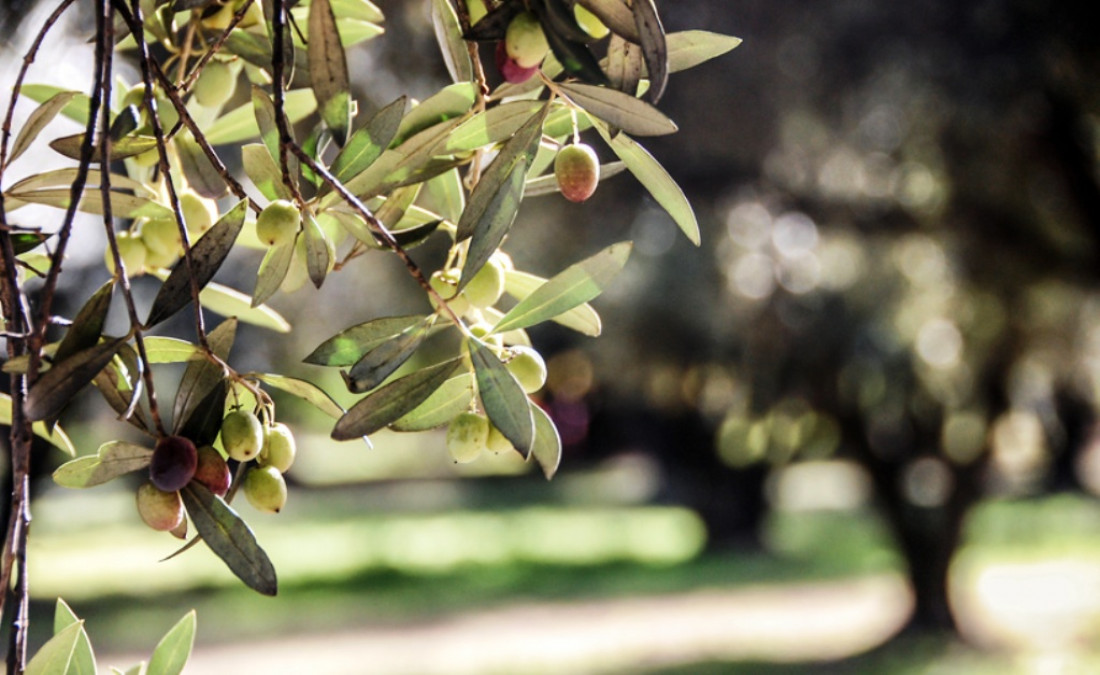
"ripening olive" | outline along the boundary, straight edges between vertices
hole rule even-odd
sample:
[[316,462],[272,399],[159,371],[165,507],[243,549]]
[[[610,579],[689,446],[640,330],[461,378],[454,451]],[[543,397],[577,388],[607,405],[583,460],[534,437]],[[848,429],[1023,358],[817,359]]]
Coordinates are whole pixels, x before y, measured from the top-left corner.
[[[456,267],[443,271],[438,270],[432,274],[429,280],[431,286],[442,299],[446,301],[450,308],[457,314],[463,314],[470,308],[470,304],[464,295],[460,295],[457,289],[457,285],[460,279],[461,273]],[[438,308],[438,304],[433,296],[428,296],[434,310]]]
[[245,496],[251,505],[259,511],[267,513],[278,513],[286,503],[287,497],[287,486],[281,473],[274,466],[253,466],[245,476],[242,486]]
[[271,246],[275,246],[292,241],[299,228],[301,215],[297,207],[291,202],[287,200],[276,200],[267,205],[256,219],[256,234],[261,241]]
[[176,491],[186,486],[195,475],[198,460],[196,448],[190,440],[181,436],[170,436],[159,439],[153,451],[149,468],[149,476],[152,483],[162,491]]
[[256,457],[262,449],[264,437],[262,424],[258,418],[253,412],[245,410],[234,410],[224,417],[220,431],[222,446],[230,457],[239,461],[247,461]]
[[211,60],[206,64],[195,83],[193,89],[193,93],[197,102],[204,107],[215,108],[225,104],[232,96],[237,82],[236,71],[227,63],[216,60]]
[[151,482],[145,482],[138,489],[136,493],[136,504],[139,515],[146,524],[154,530],[163,531],[170,531],[176,529],[184,520],[184,507],[178,491],[162,491]]
[[523,68],[537,67],[543,60],[549,50],[549,45],[540,23],[535,15],[531,12],[522,12],[514,17],[507,27],[504,42],[507,55]]
[[487,447],[489,432],[489,423],[486,417],[470,412],[465,412],[456,416],[449,424],[446,437],[446,444],[454,460],[459,463],[468,463],[474,461]]
[[213,446],[204,446],[198,449],[198,458],[197,467],[193,479],[202,484],[214,494],[223,497],[228,491],[232,480],[232,476],[226,461],[221,454]]
[[564,197],[573,202],[582,202],[588,199],[595,191],[599,181],[600,169],[598,158],[590,146],[580,143],[575,143],[561,148],[555,157],[554,171],[560,191]]
[[532,77],[538,70],[538,66],[528,67],[522,67],[515,60],[508,56],[507,50],[503,41],[497,44],[495,55],[495,64],[503,79],[507,82],[513,84],[518,84],[526,81]]

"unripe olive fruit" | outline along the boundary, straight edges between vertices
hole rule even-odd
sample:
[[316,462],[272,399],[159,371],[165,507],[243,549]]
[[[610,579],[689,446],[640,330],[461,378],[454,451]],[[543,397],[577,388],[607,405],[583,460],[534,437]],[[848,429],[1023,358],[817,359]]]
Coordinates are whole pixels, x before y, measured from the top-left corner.
[[142,240],[150,253],[161,256],[177,256],[182,246],[182,241],[177,224],[173,219],[153,219],[145,222],[142,226],[140,231]]
[[487,447],[489,432],[489,423],[487,418],[472,412],[465,412],[456,416],[449,424],[446,437],[446,444],[454,460],[459,463],[468,463],[474,461]]
[[287,471],[293,463],[296,455],[296,445],[294,437],[289,428],[284,423],[277,423],[264,429],[264,442],[258,460],[261,465],[270,466],[281,472]]
[[[206,64],[195,83],[193,90],[194,97],[200,105],[207,107],[218,107],[226,103],[233,94],[236,84],[236,74],[229,64],[215,60],[211,60]],[[230,16],[234,13],[229,9]]]
[[228,491],[232,480],[232,476],[226,461],[218,451],[211,446],[204,446],[198,449],[198,461],[193,480],[201,483],[215,495],[224,496]]
[[184,508],[181,497],[177,491],[164,491],[158,488],[151,482],[145,482],[138,489],[136,493],[136,503],[138,512],[143,521],[154,530],[163,531],[170,531],[176,529],[184,520]]
[[[468,300],[463,295],[459,295],[457,288],[461,273],[458,269],[453,268],[445,271],[438,270],[432,274],[429,280],[431,286],[442,299],[446,301],[452,310],[458,314],[464,314],[470,307]],[[438,309],[438,304],[433,296],[428,296],[434,309]]]
[[512,442],[508,440],[498,428],[490,423],[490,427],[487,442],[487,448],[494,453],[501,453],[515,450]]
[[294,204],[287,200],[276,200],[267,205],[259,215],[256,222],[256,234],[261,241],[271,246],[277,246],[291,241],[299,228],[301,217],[300,212]]
[[502,41],[497,44],[495,55],[495,64],[503,79],[508,83],[517,84],[524,82],[531,78],[538,71],[538,66],[528,67],[522,67],[515,60],[508,56],[504,42]]
[[573,6],[574,16],[577,23],[584,31],[597,40],[605,37],[610,33],[610,29],[593,13],[583,6],[578,3]]
[[195,475],[198,460],[196,447],[190,440],[181,436],[170,436],[159,439],[153,451],[149,468],[149,476],[152,483],[161,490],[170,492],[179,490],[188,484]]
[[207,199],[202,197],[192,190],[187,190],[179,195],[179,200],[181,211],[184,217],[185,224],[189,232],[196,235],[203,233],[213,225],[217,218],[217,207],[213,200]]
[[546,381],[547,375],[546,365],[540,354],[535,349],[518,345],[510,348],[511,357],[505,364],[510,373],[514,376],[521,387],[527,393],[533,393],[542,388]]
[[493,306],[503,294],[505,282],[503,266],[497,261],[490,259],[470,280],[463,290],[463,294],[472,305],[479,308],[485,308]]
[[565,198],[574,202],[582,202],[588,199],[595,191],[599,181],[600,169],[598,158],[590,146],[580,143],[575,143],[561,148],[555,157],[554,171],[560,191]]
[[220,431],[222,446],[230,457],[239,461],[247,461],[257,457],[263,446],[264,436],[263,425],[255,414],[246,410],[234,410],[224,417]]
[[535,15],[531,12],[522,12],[514,17],[507,27],[504,42],[507,55],[523,68],[537,67],[543,60],[549,50],[549,45],[540,23]]
[[271,513],[278,513],[283,507],[287,499],[287,486],[281,473],[274,466],[254,466],[248,472],[243,480],[242,489],[246,498],[253,507],[262,512]]
[[[116,242],[120,256],[128,274],[131,277],[139,275],[143,273],[146,260],[146,248],[140,237],[128,231],[116,232]],[[105,261],[107,269],[111,274],[115,273],[114,257],[109,245],[105,250]]]

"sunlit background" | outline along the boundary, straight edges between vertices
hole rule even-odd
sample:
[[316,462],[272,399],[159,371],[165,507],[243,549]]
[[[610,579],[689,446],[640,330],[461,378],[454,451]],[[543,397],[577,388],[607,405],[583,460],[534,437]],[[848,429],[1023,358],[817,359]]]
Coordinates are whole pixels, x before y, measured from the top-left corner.
[[[285,512],[273,518],[240,506],[280,573],[279,598],[251,594],[202,547],[165,562],[177,543],[141,526],[129,483],[79,493],[54,487],[47,473],[62,457],[43,451],[30,550],[38,645],[47,636],[53,600],[63,596],[85,620],[103,667],[139,661],[187,608],[199,609],[194,673],[753,673],[788,672],[1079,673],[1100,671],[1100,431],[1096,416],[1100,377],[1100,228],[1098,50],[1087,11],[1026,0],[792,2],[685,0],[659,3],[668,31],[701,28],[740,36],[745,44],[716,62],[674,76],[662,107],[680,125],[679,134],[645,142],[691,197],[703,228],[703,246],[695,249],[628,175],[612,178],[582,207],[549,195],[527,201],[506,247],[518,267],[545,276],[622,238],[636,242],[628,268],[597,302],[605,334],[594,341],[551,326],[530,332],[551,370],[541,398],[566,443],[561,472],[551,483],[518,456],[492,455],[461,467],[450,460],[440,432],[374,435],[373,446],[329,441],[326,418],[279,398],[280,417],[295,426],[300,451]],[[320,293],[307,288],[273,303],[297,327],[293,339],[244,329],[232,359],[240,370],[274,368],[321,383],[345,406],[353,402],[336,375],[300,362],[319,342],[349,325],[388,313],[426,311],[425,301],[395,261],[380,254],[329,279]],[[404,93],[424,98],[446,81],[423,2],[381,2],[387,35],[352,51],[362,117]],[[29,78],[86,90],[91,62],[86,19],[73,14]],[[106,406],[91,400],[63,420],[85,454],[120,433]],[[4,87],[51,4],[35,7],[3,46]],[[73,253],[86,289],[105,280],[99,241],[90,236]],[[219,281],[249,290],[260,258],[244,255]],[[147,304],[156,286],[137,286]],[[70,314],[84,300],[63,298]]]

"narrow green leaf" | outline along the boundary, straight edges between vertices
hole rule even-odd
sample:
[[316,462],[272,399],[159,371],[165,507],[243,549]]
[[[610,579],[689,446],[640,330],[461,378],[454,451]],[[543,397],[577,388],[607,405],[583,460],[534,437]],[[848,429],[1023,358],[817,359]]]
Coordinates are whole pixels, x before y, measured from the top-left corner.
[[[207,141],[214,145],[224,145],[238,143],[257,138],[261,133],[257,124],[253,104],[245,104],[227,113],[223,114],[204,131]],[[284,98],[286,116],[291,123],[297,123],[316,110],[317,103],[313,91],[307,88],[287,91]]]
[[[46,187],[68,187],[74,182],[79,172],[77,168],[66,168],[37,173],[20,180],[12,185],[8,190],[12,193],[26,192]],[[112,189],[124,189],[132,191],[136,195],[149,198],[156,198],[158,193],[142,183],[126,176],[115,173],[109,175]],[[86,179],[87,186],[94,186],[98,188],[102,181],[102,173],[97,170],[89,170]]]
[[77,352],[91,347],[97,344],[101,337],[113,295],[114,280],[112,279],[99,288],[89,299],[74,318],[70,327],[61,341],[54,355],[54,362],[64,361]]
[[311,0],[309,7],[309,37],[307,51],[311,84],[323,119],[331,131],[338,145],[342,146],[346,143],[351,114],[351,101],[348,68],[334,13],[328,0]]
[[[32,426],[33,433],[50,443],[70,456],[75,456],[76,449],[68,435],[64,432],[60,426],[54,426],[51,431],[43,422],[35,422]],[[0,393],[0,426],[10,426],[12,422],[12,398],[7,394]]]
[[555,475],[560,463],[562,451],[560,436],[553,422],[542,408],[532,404],[531,409],[534,417],[535,435],[531,455],[540,466],[545,476],[549,481]]
[[124,419],[142,431],[150,432],[151,426],[146,422],[142,410],[134,404],[142,389],[142,366],[134,349],[127,344],[122,346],[110,363],[93,379],[93,383],[106,401],[118,414],[120,419]]
[[342,417],[345,411],[322,389],[307,381],[277,374],[257,374],[257,379],[267,384],[297,397],[311,404],[324,413],[335,419]]
[[196,626],[196,610],[191,610],[170,629],[159,642],[152,653],[147,670],[149,674],[166,675],[177,675],[182,672],[192,651]]
[[291,328],[289,322],[276,311],[266,305],[252,306],[252,298],[248,295],[214,282],[210,282],[200,293],[200,304],[205,308],[224,317],[234,317],[243,322],[283,333],[289,332]]
[[332,0],[332,5],[334,13],[341,19],[346,18],[376,23],[382,22],[384,18],[382,11],[373,3],[368,0]]
[[[224,380],[225,374],[220,367],[205,358],[191,361],[185,370],[178,387],[173,409],[174,433],[178,432],[187,422],[202,400],[220,383]],[[212,352],[223,361],[227,359],[235,339],[237,324],[236,319],[227,319],[207,334],[207,342]]]
[[458,169],[452,169],[433,178],[425,183],[426,188],[435,210],[447,220],[453,223],[457,223],[466,204],[465,195],[465,190],[462,183],[462,179]]
[[[121,138],[111,143],[111,160],[118,160],[135,156],[156,148],[157,144],[155,137],[142,135],[134,135]],[[79,160],[82,151],[83,141],[83,134],[76,134],[55,139],[49,143],[50,147],[67,158]],[[98,158],[99,151],[98,146],[95,152]]]
[[401,122],[394,143],[398,145],[420,132],[443,122],[460,117],[472,109],[477,99],[477,84],[467,81],[449,85],[411,109]]
[[653,0],[636,0],[631,4],[639,35],[639,41],[649,76],[650,87],[646,95],[650,101],[656,103],[664,93],[668,78],[668,50],[664,31],[656,7]]
[[278,199],[292,199],[289,189],[283,183],[281,170],[264,145],[260,143],[245,144],[241,149],[243,166],[246,174],[259,191],[270,201]]
[[146,354],[150,364],[163,363],[177,363],[186,362],[196,358],[201,358],[202,352],[201,348],[185,340],[160,336],[146,336],[144,340]]
[[197,447],[214,444],[220,432],[225,413],[225,404],[228,394],[229,387],[227,381],[221,380],[206,394],[190,414],[185,424],[177,431],[178,435],[191,439]]
[[125,338],[115,338],[78,352],[61,362],[55,364],[51,369],[40,376],[31,387],[26,398],[24,407],[27,418],[33,421],[49,419],[57,415],[74,396],[81,389],[91,381],[110,361],[116,352],[125,341]]
[[467,339],[467,344],[474,367],[480,399],[488,418],[525,458],[530,454],[534,436],[534,424],[529,399],[519,384],[492,350],[476,339]]
[[208,198],[217,199],[226,195],[228,191],[226,183],[201,148],[188,131],[184,131],[176,135],[174,144],[179,156],[180,163],[189,186],[202,196]]
[[[602,328],[602,323],[598,314],[589,304],[584,303],[556,316],[550,318],[553,321],[587,336],[596,337],[600,335]],[[532,274],[515,270],[505,270],[505,290],[510,296],[522,301],[547,282],[547,280]]]
[[303,362],[317,365],[337,367],[352,366],[367,353],[384,342],[400,334],[424,319],[423,315],[401,316],[379,318],[350,327],[326,340],[304,358]]
[[612,245],[591,257],[566,269],[539,287],[510,310],[494,328],[494,333],[528,327],[557,316],[597,297],[624,266],[631,249],[631,242],[622,242]]
[[445,145],[447,152],[459,152],[470,151],[507,140],[517,133],[520,128],[545,106],[545,102],[534,100],[522,100],[506,102],[474,115],[455,128],[448,137]]
[[226,563],[230,570],[248,586],[261,594],[273,596],[277,591],[277,579],[275,570],[269,558],[258,544],[252,531],[234,510],[200,483],[193,481],[180,491],[186,510],[199,534],[214,553]]
[[74,91],[59,91],[43,103],[29,116],[12,145],[7,161],[9,165],[27,150],[43,129],[47,125],[65,108],[71,103],[79,93]]
[[577,0],[577,2],[592,12],[614,33],[632,42],[638,43],[640,39],[635,21],[628,5],[621,0]]
[[90,106],[90,100],[87,94],[77,91],[66,90],[53,85],[32,83],[23,85],[20,91],[21,95],[40,103],[44,103],[60,93],[71,93],[75,95],[61,111],[62,115],[77,122],[86,127]]
[[474,380],[468,372],[447,380],[421,404],[391,424],[391,429],[404,432],[423,431],[446,424],[461,412],[468,410],[474,395]]
[[102,445],[95,456],[90,455],[77,458],[63,464],[53,473],[53,480],[60,486],[70,488],[87,488],[105,483],[122,475],[148,467],[151,461],[152,451],[146,447],[121,441],[112,441]]
[[347,143],[333,161],[332,172],[339,181],[345,181],[368,168],[392,142],[396,135],[407,104],[407,98],[402,96],[378,111],[365,126],[353,133]]
[[200,290],[206,287],[220,267],[234,245],[243,225],[248,206],[247,201],[241,200],[223,216],[195,242],[190,251],[192,264],[190,269],[183,259],[175,266],[156,295],[146,323],[146,327],[155,325],[172,316],[191,302],[192,282],[191,272],[195,273],[194,280]]
[[457,15],[449,0],[432,0],[431,11],[431,19],[435,35],[448,71],[454,82],[468,82],[474,80],[473,66],[466,43],[462,38],[462,29]]
[[351,393],[363,393],[374,389],[393,373],[414,354],[428,334],[426,323],[421,322],[411,327],[402,333],[383,342],[368,352],[354,364],[348,373],[341,371],[345,384]]
[[[66,675],[96,675],[97,671],[93,648],[85,630],[81,628]],[[79,624],[80,620],[64,600],[58,598],[55,608],[54,629],[54,635],[75,624]]]
[[451,374],[461,363],[461,359],[454,359],[416,371],[384,385],[362,399],[349,409],[337,422],[330,436],[336,440],[349,440],[368,435],[385,427],[417,407],[447,380]]
[[306,262],[308,274],[315,287],[320,288],[328,272],[331,261],[330,245],[324,232],[310,212],[306,211],[303,214],[303,235],[305,239]]
[[58,675],[67,673],[81,635],[84,631],[83,620],[70,625],[56,634],[41,647],[27,665],[24,671],[25,675]]
[[608,87],[601,87],[579,83],[568,83],[559,85],[560,90],[564,93],[577,105],[605,122],[626,132],[640,136],[654,136],[674,133],[678,129],[675,123],[654,106],[631,95]]
[[674,180],[649,152],[625,133],[620,133],[612,138],[604,125],[596,124],[596,128],[615,153],[654,198],[669,214],[692,243],[698,246],[700,242],[699,226],[692,208],[686,197]]
[[[112,190],[110,196],[112,214],[115,218],[130,219],[142,218],[157,219],[169,219],[174,217],[172,210],[164,205],[144,197],[122,193]],[[45,205],[63,209],[68,207],[71,197],[69,189],[58,189],[35,190],[24,192],[10,192],[9,196],[21,201]],[[98,187],[85,189],[78,208],[81,212],[103,215],[103,205],[102,196]]]
[[295,241],[290,241],[268,249],[262,261],[258,272],[256,285],[250,303],[252,307],[259,307],[279,289],[288,272],[294,256]]
[[666,34],[666,42],[668,50],[668,69],[670,73],[686,70],[731,51],[743,42],[740,38],[702,30],[688,30],[670,33]]
[[554,56],[561,65],[565,72],[592,84],[602,85],[608,83],[607,77],[601,68],[599,62],[585,44],[570,40],[555,30],[543,30]]

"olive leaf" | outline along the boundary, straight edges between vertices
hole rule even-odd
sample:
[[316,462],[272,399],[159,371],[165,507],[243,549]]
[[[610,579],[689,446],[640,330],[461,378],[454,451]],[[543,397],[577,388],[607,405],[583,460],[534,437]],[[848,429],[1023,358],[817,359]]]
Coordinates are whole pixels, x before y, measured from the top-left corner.
[[504,146],[471,192],[469,201],[457,225],[456,240],[471,239],[457,290],[461,290],[488,260],[497,249],[513,223],[523,196],[523,190],[527,169],[538,148],[543,123],[550,107],[545,105],[539,114],[533,115]]
[[[123,193],[112,189],[109,196],[112,214],[116,218],[134,219],[138,218],[161,219],[169,219],[174,217],[173,211],[166,206],[145,197]],[[65,209],[71,201],[71,191],[67,188],[27,190],[26,192],[11,191],[6,195],[23,202],[35,203]],[[81,212],[103,215],[103,201],[99,187],[85,189],[81,196],[78,208]]]
[[289,270],[294,255],[295,245],[295,239],[269,248],[265,254],[258,271],[257,280],[251,299],[251,307],[255,308],[260,306],[279,289]]
[[[173,418],[176,434],[184,426],[202,401],[217,386],[223,382],[225,374],[220,366],[205,358],[191,361],[185,370],[178,387],[173,409]],[[212,352],[223,361],[227,359],[236,335],[237,319],[227,319],[207,334],[207,343]]]
[[493,351],[477,339],[471,338],[466,341],[474,368],[481,402],[488,418],[525,458],[530,454],[534,435],[534,424],[529,400],[520,385]]
[[644,69],[644,58],[640,46],[626,40],[615,33],[610,39],[607,58],[607,71],[611,85],[616,89],[632,96],[636,94]]
[[353,393],[363,393],[376,387],[392,374],[415,353],[428,334],[429,325],[425,320],[410,327],[400,334],[383,342],[368,352],[353,365],[349,372],[341,374],[349,391]]
[[68,330],[58,346],[53,358],[56,363],[67,359],[78,351],[92,347],[98,343],[102,335],[104,325],[109,311],[115,283],[112,279],[99,288],[84,305],[74,318]]
[[621,0],[576,0],[576,2],[586,8],[598,18],[614,33],[621,36],[630,42],[639,43],[640,37],[634,17],[629,7]]
[[[582,303],[564,312],[551,317],[552,321],[588,336],[597,337],[601,333],[602,325],[599,315],[588,303]],[[511,296],[522,301],[547,282],[547,280],[532,274],[516,270],[505,270],[505,291]]]
[[399,419],[422,403],[449,378],[451,374],[461,363],[461,359],[454,359],[421,369],[378,388],[351,407],[337,422],[330,436],[336,440],[349,440],[371,434]]
[[225,181],[203,151],[198,142],[194,140],[189,131],[183,131],[176,136],[174,145],[178,153],[180,163],[189,186],[201,196],[214,199],[222,198],[228,191]]
[[34,421],[50,419],[57,415],[79,390],[89,383],[111,360],[120,347],[127,341],[125,337],[111,339],[91,347],[78,351],[63,361],[55,363],[51,369],[38,377],[29,390],[24,405],[24,412],[29,420]]
[[348,68],[335,17],[329,0],[311,0],[309,7],[309,37],[307,52],[311,84],[317,100],[321,117],[332,133],[337,145],[343,146],[347,140],[353,104],[351,98]]
[[192,271],[194,275],[194,283],[200,291],[209,283],[234,245],[243,225],[248,204],[242,199],[196,241],[190,250],[191,266],[187,265],[186,259],[182,259],[173,269],[159,290],[155,298],[146,323],[146,327],[155,325],[172,316],[192,301]]
[[726,53],[739,46],[743,42],[740,38],[703,30],[685,30],[666,34],[666,42],[668,50],[668,69],[670,73],[687,70]]
[[277,579],[275,570],[269,558],[258,544],[252,531],[234,510],[219,497],[213,494],[201,483],[192,481],[180,491],[186,510],[198,533],[214,553],[226,563],[230,570],[248,586],[262,594],[274,596],[277,592]]
[[[280,166],[281,148],[278,126],[276,121],[277,111],[269,95],[257,86],[253,84],[251,94],[254,114],[261,140],[267,148],[273,159]],[[287,173],[291,181],[296,185],[298,177],[298,159],[291,153],[287,153]]]
[[571,40],[555,30],[543,30],[547,40],[554,56],[566,73],[590,83],[599,85],[608,83],[607,75],[602,70],[598,61],[589,49],[584,43]]
[[150,432],[151,427],[145,419],[142,410],[135,405],[142,390],[142,366],[134,349],[125,343],[108,365],[93,379],[93,383],[110,407],[123,419],[142,431]]
[[454,82],[466,82],[474,80],[474,69],[466,44],[462,38],[462,32],[458,17],[450,0],[432,0],[431,11],[431,18],[435,35],[448,71]]
[[463,35],[463,39],[472,41],[493,42],[504,39],[507,27],[513,18],[525,9],[520,0],[507,0],[493,8],[467,31]]
[[78,96],[78,92],[72,91],[59,91],[50,97],[31,113],[11,147],[10,153],[7,159],[7,164],[11,163],[25,152],[43,129],[50,122]]
[[654,106],[627,93],[610,88],[578,83],[566,83],[559,85],[559,89],[578,106],[609,124],[629,133],[640,136],[655,136],[675,133],[678,129],[675,123]]
[[477,84],[467,81],[446,86],[411,109],[403,118],[393,142],[394,145],[400,145],[416,134],[444,122],[463,116],[473,108],[477,100]]
[[43,644],[27,664],[24,671],[25,675],[54,675],[58,673],[67,673],[82,634],[87,639],[83,621],[79,621],[71,624],[56,634]]
[[86,127],[90,108],[90,99],[87,94],[78,91],[68,90],[53,85],[45,84],[31,83],[22,85],[19,94],[39,103],[44,103],[60,93],[72,93],[73,96],[60,112],[64,116]]
[[390,144],[396,136],[407,104],[407,98],[402,96],[381,109],[361,128],[352,134],[347,143],[332,162],[331,172],[339,181],[344,181],[368,168]]
[[142,446],[121,441],[111,441],[100,446],[96,455],[76,458],[61,465],[52,475],[54,482],[63,487],[72,488],[87,488],[105,483],[119,476],[148,467],[151,461],[152,450]]
[[[157,144],[155,137],[143,135],[133,135],[124,137],[111,142],[111,160],[118,160],[135,156],[156,148]],[[56,138],[49,143],[50,147],[67,158],[80,160],[84,137],[84,133]],[[95,151],[97,156],[101,150],[97,147]]]
[[[77,641],[70,659],[66,675],[97,675],[96,663],[93,649],[86,631],[82,630],[78,634]],[[54,623],[54,635],[73,625],[82,623],[72,610],[62,599],[58,598],[55,608]]]
[[283,184],[281,170],[264,145],[260,143],[251,143],[241,147],[242,162],[245,173],[264,197],[271,201],[278,199],[292,199],[289,189]]
[[668,51],[665,34],[653,0],[633,0],[632,8],[639,35],[639,42],[649,75],[650,87],[645,96],[655,104],[664,93],[668,78]]
[[445,148],[449,152],[460,152],[473,150],[504,141],[510,138],[546,104],[541,101],[522,100],[506,102],[474,115],[454,129],[447,138]]
[[447,423],[457,415],[467,410],[474,397],[474,380],[468,372],[449,379],[418,406],[392,423],[390,427],[397,431],[407,432],[428,430]]
[[190,656],[193,647],[196,625],[196,610],[191,610],[170,629],[157,644],[151,656],[146,672],[161,675],[179,675],[183,670]]
[[282,375],[265,373],[256,375],[257,380],[295,396],[317,408],[324,413],[338,420],[345,412],[324,390],[307,381]]
[[306,261],[308,274],[315,287],[320,288],[328,272],[331,260],[330,244],[324,232],[318,224],[312,213],[306,210],[303,214],[303,234],[305,243]]
[[494,328],[494,333],[528,327],[557,316],[597,297],[624,266],[632,246],[630,242],[622,242],[612,245],[589,258],[568,268],[540,286],[504,315]]
[[304,358],[303,362],[318,365],[338,367],[352,366],[367,353],[384,342],[400,334],[424,319],[424,315],[412,315],[408,316],[384,317],[352,326],[327,339]]
[[201,358],[202,354],[201,348],[185,340],[161,336],[146,336],[144,339],[146,356],[150,364],[165,363],[177,363],[186,362],[196,358]]
[[[35,422],[32,426],[33,433],[69,455],[75,457],[76,449],[68,435],[64,432],[60,426],[55,426],[50,430],[43,422]],[[9,394],[0,393],[0,426],[10,426],[12,422],[12,410],[13,402]]]
[[[225,145],[238,143],[257,138],[260,134],[260,129],[257,123],[254,104],[248,103],[221,115],[204,131],[205,138],[211,145]],[[287,91],[284,97],[284,111],[290,123],[296,123],[313,113],[317,105],[313,90],[306,88]]]
[[561,439],[557,429],[553,422],[544,410],[536,405],[532,405],[531,410],[533,415],[535,430],[535,435],[531,455],[540,466],[545,476],[549,481],[555,475],[560,463],[562,451]]

